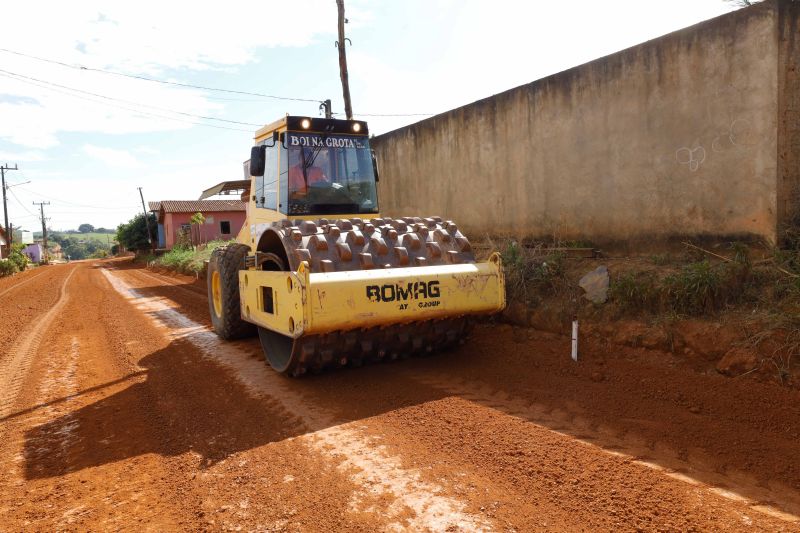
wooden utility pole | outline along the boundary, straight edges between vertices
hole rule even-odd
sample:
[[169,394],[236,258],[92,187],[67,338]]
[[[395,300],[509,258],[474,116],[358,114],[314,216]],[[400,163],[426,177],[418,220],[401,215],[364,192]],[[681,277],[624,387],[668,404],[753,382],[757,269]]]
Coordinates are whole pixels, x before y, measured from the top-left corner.
[[48,245],[47,236],[46,219],[45,219],[43,207],[50,204],[49,200],[48,202],[33,202],[33,205],[39,205],[40,207],[42,228],[43,240],[43,257],[41,258],[42,262],[47,263],[48,261],[48,252],[47,243]]
[[2,194],[4,213],[4,229],[6,233],[10,251],[10,247],[13,237],[9,233],[9,226],[7,202],[7,196],[6,192],[8,187],[6,187],[5,178],[5,171],[18,170],[16,163],[13,168],[5,164],[0,167],[0,173],[2,184]]
[[348,21],[345,19],[344,0],[336,0],[338,11],[338,39],[337,44],[339,55],[340,76],[342,84],[345,112],[347,120],[352,120],[353,116],[350,95],[345,46],[346,39],[345,35],[344,24]]
[[138,187],[140,194],[141,201],[144,215],[145,219],[146,229],[148,241],[151,247],[151,249],[154,253],[156,247],[152,240],[148,214],[146,209],[145,204],[143,197],[142,187]]

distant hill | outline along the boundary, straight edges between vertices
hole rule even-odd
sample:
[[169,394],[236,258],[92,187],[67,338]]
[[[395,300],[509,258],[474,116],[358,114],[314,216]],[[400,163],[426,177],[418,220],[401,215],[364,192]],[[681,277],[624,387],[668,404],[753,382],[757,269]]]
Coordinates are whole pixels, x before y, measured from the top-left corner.
[[[69,237],[83,241],[94,240],[98,241],[104,244],[113,243],[115,242],[115,237],[116,231],[112,231],[108,233],[90,232],[85,233],[58,231],[51,231],[47,234],[50,236],[57,235],[63,237]],[[42,239],[42,232],[41,231],[33,233],[34,239]]]
[[109,233],[101,233],[95,232],[79,233],[57,232],[51,232],[51,234],[57,234],[64,237],[68,237],[80,240],[95,240],[105,244],[115,242],[115,232]]

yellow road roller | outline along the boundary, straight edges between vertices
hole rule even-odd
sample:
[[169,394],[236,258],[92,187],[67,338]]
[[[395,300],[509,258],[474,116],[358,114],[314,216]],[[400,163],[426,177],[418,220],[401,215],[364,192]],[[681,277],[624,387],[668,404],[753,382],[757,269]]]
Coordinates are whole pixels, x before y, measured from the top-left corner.
[[364,121],[288,116],[258,130],[249,160],[244,163],[246,180],[223,183],[205,192],[201,198],[236,189],[247,202],[247,218],[235,242],[214,250],[208,265],[209,308],[214,330],[223,340],[240,338],[258,333],[267,361],[276,371],[294,376],[345,365],[359,366],[365,362],[387,360],[440,351],[465,342],[469,316],[497,313],[505,306],[505,290],[500,256],[495,253],[485,262],[476,262],[470,243],[454,223],[436,216],[391,218],[381,216],[377,194],[378,168],[370,146],[368,126]]

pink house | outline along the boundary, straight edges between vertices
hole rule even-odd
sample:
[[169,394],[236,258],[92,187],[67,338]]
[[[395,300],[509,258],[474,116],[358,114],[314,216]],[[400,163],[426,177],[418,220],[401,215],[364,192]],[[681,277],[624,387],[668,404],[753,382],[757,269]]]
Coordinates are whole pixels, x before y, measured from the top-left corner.
[[0,259],[4,259],[9,255],[9,251],[8,240],[5,233],[4,229],[0,227]]
[[[246,203],[239,200],[199,200],[197,201],[163,201],[150,203],[151,208],[158,206],[157,215],[159,227],[159,241],[162,239],[161,231],[163,227],[163,242],[158,242],[160,247],[171,249],[179,239],[182,232],[190,235],[194,232],[195,241],[199,238],[202,243],[217,239],[235,239],[246,219]],[[204,223],[198,226],[191,227],[190,219],[199,211],[205,218]]]

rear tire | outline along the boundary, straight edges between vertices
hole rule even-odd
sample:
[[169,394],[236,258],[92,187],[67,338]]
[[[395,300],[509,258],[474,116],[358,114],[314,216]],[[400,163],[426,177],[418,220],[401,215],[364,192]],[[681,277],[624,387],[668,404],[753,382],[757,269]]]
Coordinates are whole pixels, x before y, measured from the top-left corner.
[[230,340],[253,336],[256,332],[256,327],[241,318],[239,286],[239,270],[244,269],[244,259],[250,253],[250,248],[244,244],[234,243],[215,249],[212,253],[208,267],[207,278],[209,309],[213,327],[218,336],[226,340]]

